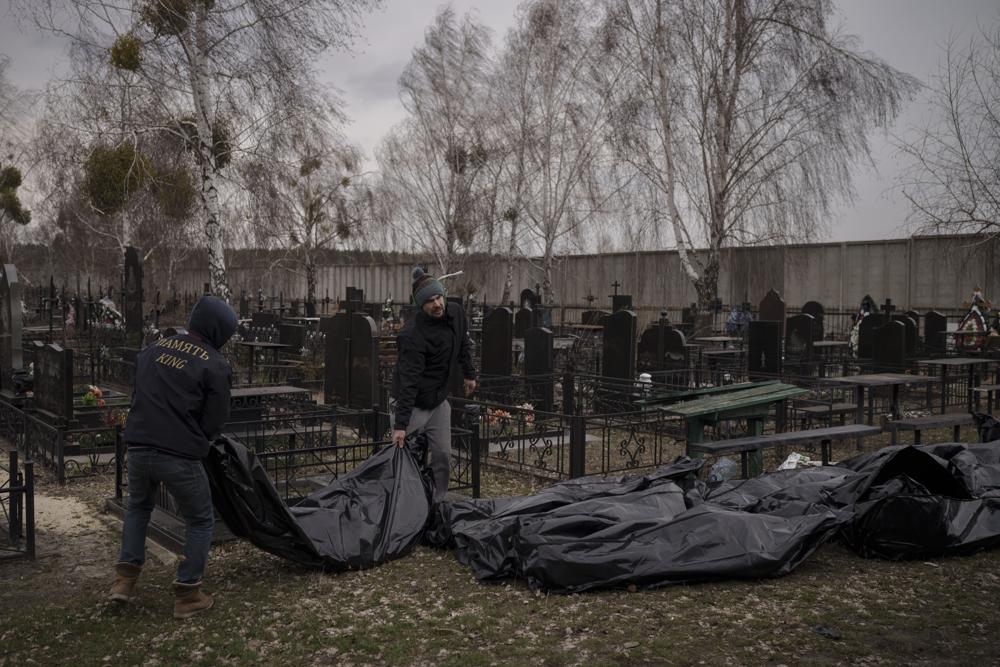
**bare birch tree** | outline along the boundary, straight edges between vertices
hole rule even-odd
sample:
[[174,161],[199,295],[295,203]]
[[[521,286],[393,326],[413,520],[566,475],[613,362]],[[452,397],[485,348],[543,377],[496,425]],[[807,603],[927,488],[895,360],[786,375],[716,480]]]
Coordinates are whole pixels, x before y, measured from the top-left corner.
[[858,50],[858,39],[840,33],[833,25],[835,6],[830,0],[603,0],[605,18],[601,33],[607,63],[625,68],[630,76],[606,87],[606,94],[614,100],[614,145],[619,156],[651,185],[650,207],[670,230],[684,271],[695,288],[704,311],[717,293],[721,248],[728,245],[766,244],[809,239],[821,228],[835,199],[852,198],[851,164],[870,155],[868,135],[875,128],[887,128],[918,83],[871,55]]
[[983,234],[985,239],[1000,236],[1000,20],[963,46],[954,40],[947,44],[940,73],[931,84],[931,103],[935,117],[914,141],[897,143],[903,154],[912,159],[912,165],[902,176],[903,193],[913,208],[909,220],[920,230],[935,233],[963,233]]
[[401,101],[408,114],[405,120],[390,131],[377,152],[379,168],[387,190],[392,194],[403,225],[401,229],[411,247],[432,254],[442,274],[460,269],[461,252],[471,248],[482,225],[476,214],[479,182],[489,155],[481,122],[490,39],[488,31],[468,15],[459,21],[449,7],[438,12],[421,45],[415,48],[410,62],[399,79]]
[[25,4],[41,27],[65,36],[93,59],[107,58],[118,71],[129,73],[133,91],[156,103],[143,105],[156,114],[131,120],[135,132],[172,130],[180,140],[189,142],[200,169],[199,198],[212,291],[227,299],[231,297],[225,269],[221,192],[225,169],[236,153],[255,150],[265,135],[312,108],[309,98],[315,89],[315,58],[326,49],[350,45],[363,12],[378,4],[381,0],[303,0],[292,4],[277,0],[149,0],[123,4],[105,0],[47,0]]
[[557,248],[594,219],[614,193],[603,189],[597,174],[607,116],[605,101],[596,94],[594,72],[599,54],[594,48],[593,33],[587,3],[576,0],[536,0],[523,5],[515,27],[508,37],[504,59],[511,117],[511,141],[518,142],[511,164],[511,199],[503,217],[511,223],[511,256],[519,224],[541,255],[542,292],[546,300],[553,301],[553,274]]

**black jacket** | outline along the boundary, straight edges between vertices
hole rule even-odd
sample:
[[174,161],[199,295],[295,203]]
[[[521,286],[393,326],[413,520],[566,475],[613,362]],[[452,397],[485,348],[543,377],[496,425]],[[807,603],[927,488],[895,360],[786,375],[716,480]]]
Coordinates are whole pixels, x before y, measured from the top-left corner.
[[394,426],[398,430],[406,430],[413,408],[433,409],[447,398],[449,388],[448,383],[452,367],[458,362],[465,379],[475,379],[467,322],[462,308],[458,303],[448,302],[444,316],[439,320],[426,315],[421,309],[403,328],[397,336],[397,361],[393,376],[392,395],[396,400]]
[[136,362],[136,377],[131,406],[125,429],[125,441],[132,445],[148,446],[190,459],[202,459],[207,455],[210,444],[219,433],[228,419],[230,403],[231,369],[227,360],[218,350],[233,334],[237,323],[235,314],[226,303],[213,297],[203,297],[194,308],[188,327],[191,333],[164,338],[140,352]]

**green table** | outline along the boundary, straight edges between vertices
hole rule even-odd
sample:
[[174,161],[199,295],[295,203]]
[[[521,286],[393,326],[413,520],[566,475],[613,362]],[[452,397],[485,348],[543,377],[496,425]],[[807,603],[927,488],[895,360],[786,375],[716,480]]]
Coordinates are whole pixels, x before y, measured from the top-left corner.
[[[779,413],[789,399],[808,393],[806,389],[776,381],[748,384],[741,389],[720,394],[704,396],[693,400],[674,404],[657,406],[657,410],[669,415],[681,417],[685,420],[688,444],[704,442],[704,427],[717,424],[723,421],[742,418],[748,421],[750,435],[762,435],[764,423],[773,405],[779,405]],[[762,467],[762,455],[758,450],[750,461],[751,468],[759,471]]]

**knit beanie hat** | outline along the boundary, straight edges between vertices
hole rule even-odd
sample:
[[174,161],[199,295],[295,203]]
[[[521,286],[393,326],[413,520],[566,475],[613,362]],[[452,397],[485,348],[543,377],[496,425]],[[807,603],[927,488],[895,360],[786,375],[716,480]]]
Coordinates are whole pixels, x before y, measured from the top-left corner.
[[415,267],[412,273],[412,296],[414,304],[421,307],[425,302],[438,295],[443,296],[446,294],[444,288],[440,282],[432,276],[428,274],[420,267]]

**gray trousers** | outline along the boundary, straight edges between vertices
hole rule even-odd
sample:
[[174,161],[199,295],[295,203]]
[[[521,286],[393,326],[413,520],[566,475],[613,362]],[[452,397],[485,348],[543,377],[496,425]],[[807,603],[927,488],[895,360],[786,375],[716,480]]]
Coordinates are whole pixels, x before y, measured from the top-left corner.
[[435,408],[430,410],[414,407],[406,430],[408,438],[411,434],[425,433],[427,439],[430,458],[430,467],[432,471],[435,484],[433,502],[438,503],[444,498],[449,485],[451,461],[451,409],[449,401],[445,400]]

